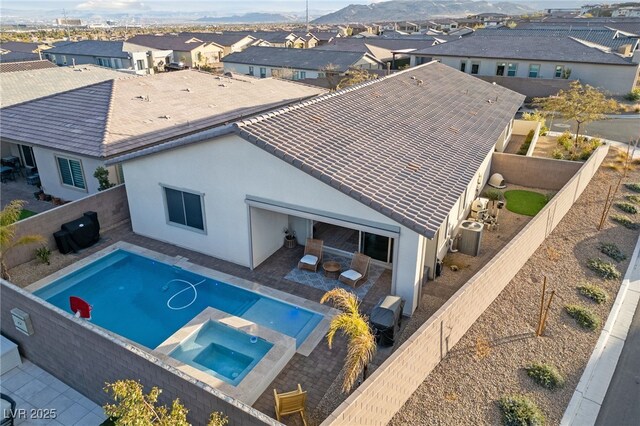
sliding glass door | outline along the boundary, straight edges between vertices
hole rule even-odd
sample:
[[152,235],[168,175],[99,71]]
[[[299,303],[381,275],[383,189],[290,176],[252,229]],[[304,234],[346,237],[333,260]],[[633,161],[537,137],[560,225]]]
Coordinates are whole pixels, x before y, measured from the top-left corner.
[[389,237],[374,234],[366,232],[360,232],[361,241],[360,242],[361,251],[372,258],[387,263],[392,263],[393,257],[393,239]]

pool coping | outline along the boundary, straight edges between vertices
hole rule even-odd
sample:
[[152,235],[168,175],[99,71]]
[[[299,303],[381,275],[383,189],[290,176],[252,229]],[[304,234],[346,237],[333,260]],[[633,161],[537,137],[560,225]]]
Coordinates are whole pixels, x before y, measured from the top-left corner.
[[[231,315],[227,313],[211,307],[207,307],[184,326],[168,338],[154,350],[162,361],[217,389],[234,398],[251,405],[257,400],[289,362],[296,351],[296,342],[294,338],[242,318]],[[264,339],[273,344],[271,348],[237,385],[233,385],[177,359],[170,355],[182,342],[198,331],[210,321],[217,322],[245,333]]]
[[[254,282],[190,262],[188,258],[179,255],[171,256],[161,253],[123,241],[119,241],[43,278],[26,287],[25,290],[32,293],[46,286],[52,282],[80,269],[106,255],[120,249],[159,261],[166,264],[179,267],[187,271],[191,272],[263,295],[267,297],[277,299],[309,310],[323,316],[321,320],[295,352],[308,357],[328,332],[331,319],[340,313],[337,309]],[[146,350],[154,350],[138,343],[132,343]],[[124,337],[105,329],[108,332],[123,338]]]

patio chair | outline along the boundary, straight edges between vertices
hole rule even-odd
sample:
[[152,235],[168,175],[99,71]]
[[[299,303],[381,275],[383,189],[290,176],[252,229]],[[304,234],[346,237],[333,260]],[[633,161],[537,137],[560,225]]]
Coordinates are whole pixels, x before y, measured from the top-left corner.
[[305,248],[304,255],[298,263],[298,269],[305,269],[310,271],[317,272],[317,269],[322,260],[323,241],[322,240],[307,238]]
[[12,398],[7,395],[0,393],[0,406],[1,410],[0,421],[0,426],[13,426],[16,410],[16,402]]
[[351,264],[349,269],[341,273],[339,280],[344,283],[355,288],[360,284],[365,281],[368,275],[368,271],[371,257],[358,252],[355,252],[352,259]]
[[282,393],[278,394],[275,388],[274,391],[276,419],[281,422],[281,416],[300,413],[304,426],[307,425],[305,417],[305,407],[307,392],[302,390],[301,385],[298,383],[298,389],[294,391]]

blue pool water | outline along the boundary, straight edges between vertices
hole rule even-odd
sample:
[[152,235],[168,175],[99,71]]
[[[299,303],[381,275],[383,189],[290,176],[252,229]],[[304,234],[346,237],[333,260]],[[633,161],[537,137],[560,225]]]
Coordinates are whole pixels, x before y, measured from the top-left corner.
[[[65,276],[33,293],[69,313],[69,296],[79,296],[93,306],[91,322],[152,349],[156,347],[208,306],[248,320],[294,338],[299,346],[322,319],[320,314],[228,284],[211,279],[164,263],[119,249]],[[167,305],[168,300],[179,291],[190,288],[171,299],[170,307],[179,308],[193,301],[194,291],[185,281],[196,285],[197,299],[185,309],[170,309]]]
[[263,339],[255,337],[218,322],[209,321],[195,333],[181,343],[176,349],[171,352],[170,356],[205,372],[213,375],[233,385],[237,385],[271,348],[272,344]]

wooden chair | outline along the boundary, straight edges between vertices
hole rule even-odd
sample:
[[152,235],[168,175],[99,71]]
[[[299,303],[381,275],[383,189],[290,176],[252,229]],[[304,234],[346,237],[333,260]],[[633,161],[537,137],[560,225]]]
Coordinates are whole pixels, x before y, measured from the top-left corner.
[[317,272],[317,269],[322,260],[323,241],[322,240],[307,238],[303,257],[298,263],[298,269],[305,269],[310,271]]
[[294,391],[282,393],[278,394],[275,388],[274,391],[276,419],[281,422],[281,416],[300,413],[304,426],[307,425],[305,417],[305,408],[307,392],[302,390],[301,385],[298,383],[298,389]]
[[355,288],[360,284],[365,281],[368,275],[368,271],[371,257],[358,252],[355,252],[352,259],[351,264],[349,269],[341,273],[339,280],[344,283]]

